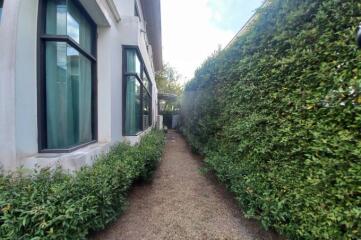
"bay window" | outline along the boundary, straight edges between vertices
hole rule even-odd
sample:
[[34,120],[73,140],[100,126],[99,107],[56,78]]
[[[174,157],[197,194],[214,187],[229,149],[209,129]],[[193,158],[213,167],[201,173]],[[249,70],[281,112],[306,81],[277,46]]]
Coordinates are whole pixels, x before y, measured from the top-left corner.
[[40,24],[39,55],[40,59],[39,70],[39,151],[62,152],[71,151],[90,143],[95,142],[96,138],[96,126],[95,122],[96,102],[96,84],[95,77],[96,59],[95,55],[96,51],[96,41],[95,43],[96,26],[79,3],[75,0],[40,0]]
[[125,69],[124,74],[124,95],[123,102],[124,100],[123,123],[123,133],[127,136],[134,136],[150,127],[152,124],[152,97],[151,93],[152,85],[145,67],[137,48],[133,47],[124,47],[124,54]]

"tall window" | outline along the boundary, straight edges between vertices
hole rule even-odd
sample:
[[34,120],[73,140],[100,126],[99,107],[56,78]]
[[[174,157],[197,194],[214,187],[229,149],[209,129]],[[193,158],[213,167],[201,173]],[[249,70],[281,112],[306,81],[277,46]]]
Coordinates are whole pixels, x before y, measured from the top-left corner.
[[152,91],[152,85],[147,74],[145,74],[146,72],[144,67],[143,82],[144,87],[143,96],[143,125],[145,129],[151,126],[152,124],[152,99],[151,95]]
[[3,7],[4,0],[0,0],[0,22],[1,20],[2,15]]
[[139,58],[138,49],[131,47],[127,47],[129,48],[125,48],[125,57],[124,61],[125,61],[124,103],[124,135],[131,136],[136,135],[140,132],[149,128],[152,124],[152,117],[151,113],[152,109],[152,97],[151,93],[152,85],[142,60]]
[[40,38],[40,46],[41,64],[39,78],[40,126],[39,125],[40,140],[40,150],[70,151],[85,144],[95,141],[95,92],[96,88],[94,71],[96,64],[95,33],[96,29],[95,25],[76,0],[42,0],[40,5],[43,15],[40,20],[43,24],[42,32]]

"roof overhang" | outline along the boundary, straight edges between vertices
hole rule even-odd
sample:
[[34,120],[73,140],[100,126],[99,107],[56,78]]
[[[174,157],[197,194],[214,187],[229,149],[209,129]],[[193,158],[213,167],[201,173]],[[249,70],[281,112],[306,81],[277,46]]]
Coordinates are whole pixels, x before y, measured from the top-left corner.
[[161,5],[160,0],[141,0],[141,2],[144,18],[147,24],[146,27],[149,41],[152,46],[153,54],[153,58],[155,71],[159,71],[163,68],[162,47],[162,35],[161,12]]
[[110,25],[110,21],[106,11],[102,5],[97,2],[99,1],[95,0],[79,0],[82,5],[93,20],[98,26],[107,27],[111,26]]

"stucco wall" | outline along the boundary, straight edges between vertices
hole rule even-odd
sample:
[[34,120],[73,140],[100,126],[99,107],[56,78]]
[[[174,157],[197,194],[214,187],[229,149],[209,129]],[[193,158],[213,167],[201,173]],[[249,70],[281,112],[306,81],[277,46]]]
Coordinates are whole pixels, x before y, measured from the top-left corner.
[[16,86],[16,101],[15,105],[16,109],[16,157],[18,160],[38,152],[37,136],[38,135],[37,128],[37,26],[38,0],[27,0],[25,1],[20,1],[18,24],[16,29],[17,33],[16,46],[16,62],[15,66]]
[[17,27],[19,8],[21,0],[14,0],[10,1],[5,1],[0,24],[0,40],[1,38],[0,59],[0,147],[0,167],[6,169],[12,169],[16,164],[16,148],[15,113],[15,69],[14,69],[16,61],[16,45],[17,31],[13,31]]

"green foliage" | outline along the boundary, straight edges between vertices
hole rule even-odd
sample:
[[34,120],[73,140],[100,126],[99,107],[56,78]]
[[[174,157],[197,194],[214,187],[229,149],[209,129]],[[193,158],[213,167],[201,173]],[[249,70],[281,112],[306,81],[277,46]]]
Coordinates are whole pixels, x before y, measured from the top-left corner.
[[181,76],[176,72],[176,70],[166,63],[163,67],[163,69],[156,74],[156,81],[158,90],[162,93],[173,94],[177,96],[181,94],[183,90],[183,86],[180,84],[180,80]]
[[361,54],[355,43],[355,28],[361,20],[361,2],[349,0],[273,0],[269,6],[259,10],[259,17],[249,32],[242,36],[229,48],[209,58],[197,72],[195,78],[186,86],[182,106],[183,131],[194,148],[206,155],[206,162],[229,187],[248,216],[259,219],[266,228],[271,227],[292,239],[361,239]]
[[171,112],[179,110],[180,106],[180,102],[179,97],[183,91],[183,86],[180,82],[181,75],[178,74],[174,68],[167,64],[165,64],[162,70],[158,72],[157,73],[155,78],[156,80],[157,86],[159,93],[168,95],[172,95],[176,97],[174,98],[164,99],[160,99],[159,103],[160,107],[160,110],[162,114],[165,112]]
[[123,144],[116,146],[106,155],[102,157],[91,167],[86,167],[73,175],[64,174],[60,169],[55,171],[43,170],[31,176],[24,176],[20,174],[0,177],[0,238],[6,240],[39,239],[85,239],[89,231],[104,229],[106,225],[116,219],[126,206],[126,193],[134,181],[139,179],[146,180],[150,178],[161,156],[164,143],[164,134],[158,131],[154,131],[141,139],[141,143],[133,147]]

